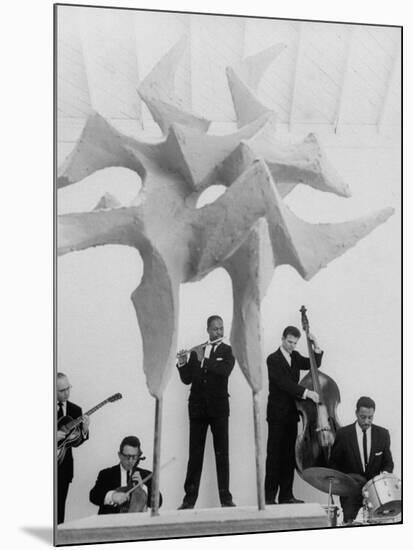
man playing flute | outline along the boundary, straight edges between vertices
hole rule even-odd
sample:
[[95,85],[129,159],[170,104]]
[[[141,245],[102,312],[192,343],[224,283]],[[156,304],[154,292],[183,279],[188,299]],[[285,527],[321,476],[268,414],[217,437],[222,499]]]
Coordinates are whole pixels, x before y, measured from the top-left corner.
[[182,350],[177,354],[178,360],[177,367],[182,382],[191,386],[189,398],[189,418],[190,424],[189,457],[185,482],[184,486],[185,494],[183,501],[179,509],[192,509],[195,505],[198,496],[207,430],[209,426],[212,433],[216,464],[219,495],[221,506],[226,507],[235,506],[229,488],[228,419],[229,415],[228,380],[235,362],[231,347],[222,341],[224,334],[224,327],[222,318],[216,314],[207,319],[208,341],[188,351]]

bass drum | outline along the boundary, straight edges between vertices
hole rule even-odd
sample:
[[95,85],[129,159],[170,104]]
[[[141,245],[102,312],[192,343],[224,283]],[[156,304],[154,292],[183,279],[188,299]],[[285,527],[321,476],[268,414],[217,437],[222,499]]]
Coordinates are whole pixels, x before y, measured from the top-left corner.
[[366,502],[370,517],[373,519],[388,518],[396,516],[401,512],[401,482],[394,474],[383,473],[369,480],[363,487],[362,494]]

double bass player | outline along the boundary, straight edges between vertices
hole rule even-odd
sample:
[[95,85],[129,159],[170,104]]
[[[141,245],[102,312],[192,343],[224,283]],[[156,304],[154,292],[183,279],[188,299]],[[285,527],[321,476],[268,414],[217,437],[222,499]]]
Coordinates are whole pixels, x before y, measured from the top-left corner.
[[[311,367],[309,358],[302,356],[295,348],[301,335],[300,330],[293,326],[287,326],[282,333],[281,345],[276,351],[268,356],[267,362],[269,381],[269,392],[267,408],[268,436],[265,475],[265,498],[266,504],[275,504],[278,491],[278,503],[302,503],[303,501],[293,497],[293,485],[295,462],[295,444],[297,436],[297,423],[299,419],[296,403],[296,399],[308,399],[316,403],[320,402],[318,393],[299,384],[300,370],[309,370]],[[317,368],[321,365],[323,352],[313,334],[307,335],[312,342]]]

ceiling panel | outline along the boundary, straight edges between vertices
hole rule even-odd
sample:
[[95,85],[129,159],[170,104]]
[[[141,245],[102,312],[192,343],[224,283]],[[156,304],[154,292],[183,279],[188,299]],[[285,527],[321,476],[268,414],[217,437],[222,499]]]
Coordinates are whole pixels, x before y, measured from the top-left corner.
[[63,7],[59,9],[58,42],[58,116],[63,119],[84,119],[92,108],[114,121],[118,119],[143,121],[144,128],[154,124],[149,114],[141,105],[137,92],[138,85],[159,60],[184,36],[187,40],[187,47],[176,75],[176,93],[183,107],[218,122],[234,122],[235,116],[225,72],[226,66],[238,67],[243,59],[281,42],[286,47],[270,65],[260,81],[256,94],[261,103],[277,112],[280,121],[292,130],[294,125],[324,125],[333,130],[348,127],[376,126],[380,132],[386,127],[400,125],[401,97],[401,28],[235,17],[207,16],[176,13],[144,12],[124,10]]
[[227,82],[225,70],[227,66],[238,65],[243,56],[244,22],[241,18],[210,16],[206,18],[202,16],[191,16],[191,42],[192,76],[194,80],[193,95],[193,106],[195,111],[208,119],[223,121],[235,120],[235,115]]
[[70,118],[75,117],[86,118],[91,109],[91,103],[87,81],[81,41],[76,22],[76,12],[72,10],[58,20],[58,30],[57,53],[58,58],[57,73],[57,86],[58,116]]

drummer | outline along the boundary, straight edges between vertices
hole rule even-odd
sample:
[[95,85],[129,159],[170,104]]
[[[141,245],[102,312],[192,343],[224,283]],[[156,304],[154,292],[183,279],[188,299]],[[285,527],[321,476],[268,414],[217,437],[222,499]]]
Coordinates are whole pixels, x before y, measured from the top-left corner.
[[350,475],[360,484],[360,492],[353,496],[341,496],[340,500],[343,511],[343,520],[345,524],[352,523],[356,517],[359,510],[362,505],[362,488],[367,481],[383,472],[392,473],[394,465],[390,449],[390,436],[387,429],[373,424],[373,420],[376,406],[374,401],[369,397],[364,396],[359,398],[356,404],[356,422],[337,430],[335,441],[332,448],[329,466],[334,469]]

